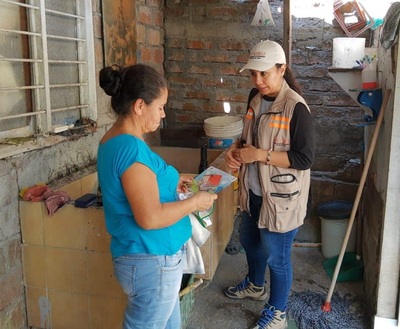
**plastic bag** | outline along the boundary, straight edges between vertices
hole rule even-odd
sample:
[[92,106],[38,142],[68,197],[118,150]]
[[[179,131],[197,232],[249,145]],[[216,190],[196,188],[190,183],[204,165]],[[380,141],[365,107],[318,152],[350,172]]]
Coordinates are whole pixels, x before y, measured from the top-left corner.
[[275,26],[269,6],[268,0],[260,0],[257,6],[256,12],[251,24],[253,26]]

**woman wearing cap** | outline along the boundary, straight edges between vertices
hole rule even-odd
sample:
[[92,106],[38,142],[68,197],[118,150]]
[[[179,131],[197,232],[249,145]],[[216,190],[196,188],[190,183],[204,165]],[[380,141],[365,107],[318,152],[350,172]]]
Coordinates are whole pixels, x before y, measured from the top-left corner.
[[268,293],[264,283],[267,266],[270,271],[270,285],[269,298],[257,322],[251,329],[287,329],[286,309],[293,278],[291,259],[291,246],[298,229],[302,225],[306,215],[310,184],[310,171],[314,158],[314,140],[313,119],[306,103],[300,94],[300,88],[287,66],[285,54],[281,46],[275,42],[267,40],[260,42],[251,49],[248,63],[239,71],[248,70],[254,87],[250,93],[243,128],[242,139],[231,146],[226,153],[226,162],[231,169],[240,171],[239,201],[241,210],[240,241],[246,253],[248,272],[246,278],[236,286],[228,287],[224,292],[227,297],[234,299],[249,298],[255,300],[266,300]]

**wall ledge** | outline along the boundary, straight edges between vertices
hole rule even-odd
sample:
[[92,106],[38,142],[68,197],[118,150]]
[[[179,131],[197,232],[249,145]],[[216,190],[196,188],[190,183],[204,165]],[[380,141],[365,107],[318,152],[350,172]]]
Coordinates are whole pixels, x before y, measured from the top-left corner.
[[374,321],[374,329],[392,329],[399,328],[398,323],[399,322],[395,319],[382,318],[382,317],[375,316]]
[[65,142],[75,140],[79,138],[85,137],[90,135],[96,132],[96,128],[95,130],[85,130],[84,132],[77,134],[68,134],[70,135],[62,134],[58,134],[42,136],[26,137],[6,139],[0,140],[0,160],[17,155],[19,155],[31,151],[53,146]]

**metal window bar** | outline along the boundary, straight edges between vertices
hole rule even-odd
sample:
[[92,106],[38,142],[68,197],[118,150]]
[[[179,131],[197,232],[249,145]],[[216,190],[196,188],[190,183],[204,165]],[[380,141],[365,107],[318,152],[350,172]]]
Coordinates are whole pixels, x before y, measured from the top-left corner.
[[0,2],[12,4],[22,7],[34,9],[38,9],[38,7],[34,5],[22,3],[16,1],[8,0],[1,0]]
[[[11,4],[29,9],[28,14],[30,24],[29,31],[2,29],[0,27],[0,32],[13,33],[31,36],[30,43],[31,53],[34,58],[2,58],[1,61],[32,63],[32,75],[33,85],[27,86],[1,87],[0,91],[32,89],[34,92],[34,112],[5,116],[0,116],[0,120],[13,118],[30,117],[36,117],[36,132],[50,131],[52,126],[52,113],[74,109],[79,109],[86,110],[85,114],[93,120],[97,119],[95,88],[88,88],[95,85],[94,72],[95,72],[94,61],[94,49],[92,25],[91,6],[91,0],[84,0],[85,6],[84,12],[85,16],[80,15],[79,11],[81,7],[78,4],[83,0],[76,0],[76,5],[77,15],[45,8],[45,0],[39,0],[39,6],[31,4],[23,4],[15,1],[7,0],[0,0],[0,2]],[[77,37],[67,37],[47,34],[46,14],[51,14],[76,19]],[[69,41],[77,43],[78,51],[78,60],[53,60],[48,58],[48,39]],[[80,81],[76,83],[60,84],[50,84],[49,64],[77,64],[79,69],[78,79]],[[50,88],[68,88],[70,87],[79,87],[79,101],[82,103],[78,105],[51,109]],[[33,32],[38,25],[36,21],[34,11],[39,10],[40,16],[40,29],[41,33]],[[44,109],[41,110],[41,98],[38,90],[45,90],[45,96]],[[43,128],[41,122],[41,114],[46,113],[46,124],[47,130]],[[41,37],[42,45],[41,50],[38,45],[37,38]],[[44,84],[36,84],[41,80],[39,77],[43,78]],[[37,66],[43,62],[43,71]],[[86,74],[81,66],[87,65]],[[86,39],[78,37],[86,33]],[[87,97],[85,97],[85,92],[82,87],[89,89],[86,91]],[[86,104],[81,101],[86,99]],[[85,27],[82,23],[86,23]]]
[[7,116],[1,117],[4,119],[21,118],[26,117],[35,116],[39,114],[44,114],[47,112],[43,110],[42,111],[30,112],[23,113],[21,114]]
[[45,99],[46,119],[47,126],[47,130],[50,130],[52,126],[51,108],[50,89],[49,63],[48,53],[47,32],[46,16],[45,7],[45,0],[41,0],[39,5],[40,9],[40,18],[42,43],[43,68],[44,77]]
[[40,37],[41,35],[40,33],[36,33],[27,31],[16,30],[8,29],[4,29],[0,28],[0,32],[10,33],[14,33],[24,35],[35,36]]
[[77,109],[81,109],[89,107],[89,105],[85,104],[87,105],[79,105],[67,107],[64,108],[52,109],[52,112],[59,112],[69,110]]

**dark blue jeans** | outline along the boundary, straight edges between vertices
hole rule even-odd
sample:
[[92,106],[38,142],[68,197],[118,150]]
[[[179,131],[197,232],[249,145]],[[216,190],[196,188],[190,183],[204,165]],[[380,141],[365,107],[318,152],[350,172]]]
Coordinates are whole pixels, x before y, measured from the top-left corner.
[[267,229],[258,229],[258,222],[262,201],[262,197],[256,195],[250,191],[250,215],[246,212],[241,212],[240,235],[240,241],[245,251],[248,265],[248,276],[250,281],[257,286],[264,286],[266,270],[268,265],[270,272],[270,289],[269,304],[279,310],[285,310],[287,305],[293,278],[293,273],[291,259],[291,247],[298,228],[288,232],[283,233],[271,232]]

